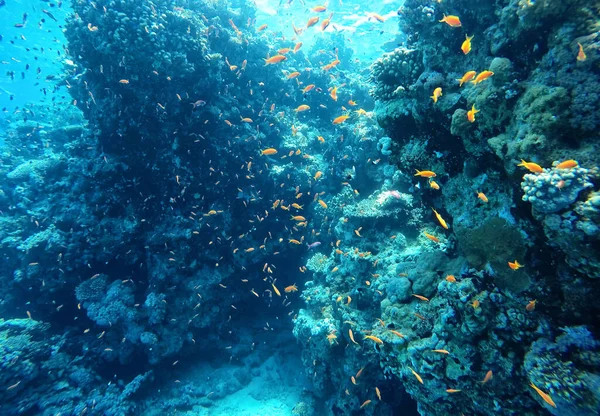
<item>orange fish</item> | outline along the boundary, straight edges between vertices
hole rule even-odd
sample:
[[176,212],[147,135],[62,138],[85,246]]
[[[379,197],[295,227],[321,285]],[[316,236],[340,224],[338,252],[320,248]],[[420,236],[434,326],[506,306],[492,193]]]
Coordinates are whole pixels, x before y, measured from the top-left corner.
[[375,387],[375,391],[378,398],[378,400],[380,400],[381,402],[382,398],[382,397],[379,389],[377,388],[379,387]]
[[513,270],[517,270],[523,267],[523,265],[519,264],[517,260],[513,261],[515,262],[508,262],[509,267]]
[[310,106],[304,104],[299,106],[293,111],[297,112],[301,112],[306,111],[310,109]]
[[525,160],[521,160],[521,163],[516,166],[522,166],[534,173],[541,173],[543,172],[543,168],[539,165],[533,162],[526,162]]
[[436,104],[440,96],[442,96],[442,88],[440,87],[438,87],[434,89],[433,94],[430,98],[435,102]]
[[328,207],[327,205],[323,200],[319,199],[318,202],[324,209],[327,209]]
[[555,169],[570,169],[578,166],[578,162],[574,160],[566,160],[556,165]]
[[338,97],[337,96],[337,87],[335,87],[331,90],[330,94],[331,98],[335,101],[337,101]]
[[362,409],[367,406],[367,405],[371,403],[371,400],[367,400],[365,401],[364,401],[360,407],[360,409]]
[[315,85],[313,84],[311,84],[307,86],[301,91],[304,93],[306,93],[310,91],[315,88]]
[[436,210],[432,208],[433,211],[437,219],[441,226],[445,229],[449,229],[449,228],[446,222]]
[[278,63],[283,61],[287,59],[286,56],[282,55],[276,55],[270,58],[266,59],[265,60],[265,66]]
[[476,299],[470,304],[474,309],[477,309],[480,305],[480,301]]
[[385,22],[385,18],[382,16],[376,13],[369,13],[369,18],[372,18],[382,23]]
[[293,49],[293,52],[296,53],[297,53],[300,48],[301,48],[303,44],[302,42],[297,42],[299,43],[296,43]]
[[429,183],[430,187],[435,190],[439,190],[440,188],[439,184],[436,184],[438,183],[432,180]]
[[273,148],[268,148],[261,151],[261,155],[273,155],[277,154],[277,150]]
[[467,118],[469,122],[473,123],[475,120],[475,114],[481,111],[479,110],[477,110],[473,103],[472,108],[472,109],[467,112]]
[[284,54],[289,53],[292,49],[288,47],[286,48],[282,48],[278,50],[278,53],[283,55]]
[[488,199],[486,195],[484,193],[477,191],[476,190],[478,198],[482,200],[484,203],[488,203]]
[[328,26],[329,26],[331,19],[333,15],[333,13],[331,13],[328,18],[324,19],[321,24],[321,30],[324,31],[325,31]]
[[585,54],[583,46],[579,43],[577,44],[578,46],[577,61],[579,61],[581,62],[586,60],[587,58],[586,54]]
[[446,392],[449,393],[457,393],[461,391],[462,390],[456,389],[446,389]]
[[257,30],[257,32],[260,32],[266,29],[269,26],[266,24],[264,24],[260,26]]
[[557,407],[553,400],[552,399],[549,394],[545,393],[531,382],[530,386],[534,388],[536,392],[540,395],[545,402],[555,408]]
[[411,371],[417,380],[422,384],[424,384],[422,379],[421,376],[410,367],[408,367]]
[[436,177],[436,174],[432,171],[426,171],[428,170],[422,171],[416,170],[417,173],[413,176],[418,176],[428,178]]
[[305,217],[301,216],[291,216],[291,219],[297,221],[306,221]]
[[493,378],[493,374],[492,370],[489,370],[486,374],[484,378],[481,382],[481,384],[484,384],[491,380]]
[[321,171],[317,171],[315,174],[313,179],[316,180],[317,180],[322,177],[322,173]]
[[474,36],[468,37],[470,36],[466,35],[466,40],[462,43],[461,48],[462,52],[466,55],[471,51],[471,40],[472,40]]
[[460,88],[465,83],[472,80],[476,75],[476,71],[469,71],[465,73],[462,78],[456,80],[460,82]]
[[306,28],[309,28],[313,26],[317,23],[318,23],[320,18],[317,16],[313,17],[312,17],[307,21]]
[[526,306],[526,311],[531,312],[534,310],[537,302],[537,300],[531,300]]
[[446,276],[445,280],[451,283],[453,283],[457,281],[456,279],[453,275],[450,275]]
[[288,75],[287,74],[287,79],[292,79],[297,77],[302,74],[299,73],[301,72],[296,71],[294,72],[293,72]]
[[349,117],[349,115],[343,115],[334,119],[332,123],[333,124],[335,125],[340,124],[347,120]]
[[441,241],[438,238],[433,235],[429,234],[426,232],[424,232],[424,235],[429,239],[434,242],[438,243]]
[[494,72],[487,70],[478,74],[476,77],[471,83],[476,84],[474,85],[478,84],[494,75]]
[[315,12],[320,13],[318,12],[323,12],[327,10],[327,6],[325,5],[320,5],[312,8],[312,11]]
[[446,16],[448,15],[443,14],[443,19],[438,21],[447,24],[452,27],[461,27],[462,25],[458,16],[452,15]]
[[359,345],[355,340],[353,334],[353,332],[350,328],[348,331],[349,336],[351,340],[354,344]]
[[298,289],[296,285],[297,284],[293,284],[293,285],[288,286],[284,288],[284,292],[286,293],[297,292],[298,290]]
[[412,294],[412,296],[416,297],[416,298],[426,302],[429,302],[429,299],[421,295],[416,294]]
[[373,341],[378,344],[383,344],[383,341],[379,338],[375,336],[371,335],[366,335],[364,339],[368,339]]
[[434,352],[442,354],[446,354],[446,355],[450,354],[449,351],[448,351],[444,349],[435,349],[431,351]]
[[404,339],[406,337],[398,331],[394,330],[390,330],[388,331],[395,335],[399,337]]

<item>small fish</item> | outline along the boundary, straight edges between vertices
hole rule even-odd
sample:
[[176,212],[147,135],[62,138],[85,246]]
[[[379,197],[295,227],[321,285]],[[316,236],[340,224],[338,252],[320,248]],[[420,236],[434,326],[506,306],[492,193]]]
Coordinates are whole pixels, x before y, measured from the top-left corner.
[[556,169],[570,169],[578,166],[578,162],[574,160],[567,160],[560,163],[555,166]]
[[521,163],[516,166],[522,166],[529,170],[530,172],[537,173],[541,173],[543,172],[543,168],[539,165],[533,162],[526,162],[525,160],[521,160]]
[[323,200],[319,199],[318,202],[325,210],[326,208],[327,210],[328,206]]
[[421,384],[424,384],[423,381],[422,377],[410,367],[408,367],[416,378]]
[[288,58],[284,55],[275,55],[275,56],[265,59],[265,66],[275,64],[283,61],[287,59]]
[[530,386],[535,389],[535,390],[542,398],[545,402],[555,408],[557,407],[556,405],[550,396],[550,395],[544,392],[536,386],[531,382],[530,381]]
[[337,125],[342,123],[348,119],[349,117],[349,115],[341,115],[333,120],[332,124]]
[[447,24],[452,27],[461,27],[462,25],[458,16],[452,15],[446,16],[448,15],[443,14],[443,19],[438,22],[442,22]]
[[437,243],[441,242],[440,241],[437,237],[426,232],[424,232],[425,237]]
[[324,19],[321,24],[321,30],[324,31],[325,31],[330,24],[331,19],[333,15],[333,13],[331,13],[328,18]]
[[335,101],[337,101],[338,97],[337,96],[337,87],[335,87],[331,90],[330,94],[331,98]]
[[477,309],[480,305],[480,301],[476,299],[470,304],[474,309]]
[[354,344],[359,345],[361,344],[359,344],[355,341],[352,329],[349,329],[348,331],[349,337]]
[[483,380],[479,383],[484,384],[485,384],[493,378],[493,374],[492,370],[489,370],[486,374]]
[[317,171],[312,179],[317,180],[321,178],[323,173],[321,171]]
[[291,219],[297,221],[306,221],[305,217],[301,216],[291,216]]
[[447,275],[445,279],[447,282],[454,283],[457,281],[455,277],[452,275]]
[[125,79],[121,79],[120,81],[119,79],[119,83],[122,84],[129,84],[129,80]]
[[432,171],[427,171],[429,170],[422,171],[416,170],[417,173],[413,176],[416,176],[428,178],[436,177],[436,174]]
[[314,17],[309,18],[308,22],[307,20],[306,28],[309,28],[313,26],[317,23],[318,23],[320,18],[318,16],[314,16]]
[[266,29],[267,29],[268,25],[266,24],[264,24],[260,26],[257,30],[257,32],[260,32]]
[[508,266],[513,270],[517,270],[525,266],[519,264],[517,260],[513,261],[515,262],[508,262]]
[[274,290],[277,295],[277,296],[281,297],[281,294],[279,290],[275,285],[276,284],[272,283],[272,286]]
[[441,226],[445,229],[449,229],[449,227],[446,222],[436,210],[432,208],[433,211],[437,219]]
[[321,242],[319,241],[315,241],[317,242],[314,242],[310,244],[307,243],[307,248],[310,250],[321,245]]
[[451,394],[453,393],[457,393],[462,391],[458,389],[446,389],[446,392]]
[[475,120],[475,114],[481,111],[477,109],[476,110],[474,103],[472,106],[472,109],[467,112],[467,118],[469,122],[473,123]]
[[489,201],[487,197],[484,193],[477,191],[477,197],[485,203],[488,203]]
[[442,88],[440,87],[438,87],[434,89],[433,94],[430,98],[434,101],[434,105],[438,100],[441,95],[442,97]]
[[325,5],[319,5],[317,6],[316,6],[311,9],[312,11],[317,13],[326,11],[327,10],[327,6]]
[[472,80],[476,75],[476,71],[469,71],[465,73],[462,78],[456,80],[460,82],[460,88],[465,83]]
[[303,43],[301,42],[297,42],[294,47],[293,50],[294,53],[297,53],[300,48],[302,47]]
[[586,54],[585,54],[583,46],[579,43],[577,43],[578,46],[577,61],[584,62],[587,58]]
[[470,36],[466,35],[466,40],[462,43],[461,48],[462,52],[466,55],[471,51],[471,40],[472,40],[474,36],[468,37]]
[[377,13],[371,12],[372,13],[368,13],[369,17],[369,19],[373,18],[374,19],[381,23],[384,23],[386,19],[382,16]]
[[310,109],[310,106],[304,104],[299,106],[293,111],[297,112],[301,112],[306,111]]
[[436,184],[438,183],[432,180],[429,183],[430,187],[435,190],[439,190],[440,188],[439,184]]
[[364,339],[368,339],[373,341],[377,344],[383,344],[383,341],[379,338],[375,336],[371,335],[366,335]]
[[362,409],[371,403],[371,400],[367,400],[365,401],[364,401],[360,407],[360,409]]
[[426,302],[429,302],[429,299],[421,295],[416,294],[412,294],[413,297],[417,297],[416,298]]
[[277,150],[273,148],[268,148],[261,151],[261,155],[273,155],[277,154]]
[[534,311],[536,306],[537,300],[532,300],[525,306],[526,311],[530,312]]
[[487,70],[478,74],[474,80],[470,82],[476,85],[489,78],[494,75],[494,72]]
[[442,354],[446,354],[446,355],[450,354],[449,351],[448,351],[444,349],[435,349],[431,351],[434,352]]
[[375,386],[375,391],[378,398],[378,400],[380,400],[381,402],[382,399],[380,391],[377,386],[376,388]]
[[298,240],[296,239],[289,239],[288,242],[292,244],[299,245],[303,244]]
[[398,331],[394,330],[389,330],[389,332],[399,337],[404,339],[406,337],[403,334]]
[[302,90],[303,94],[304,94],[310,91],[315,88],[315,85],[313,84],[311,84],[307,86]]
[[287,293],[297,292],[298,290],[298,289],[296,285],[297,284],[293,284],[293,285],[288,286],[284,288],[284,292]]

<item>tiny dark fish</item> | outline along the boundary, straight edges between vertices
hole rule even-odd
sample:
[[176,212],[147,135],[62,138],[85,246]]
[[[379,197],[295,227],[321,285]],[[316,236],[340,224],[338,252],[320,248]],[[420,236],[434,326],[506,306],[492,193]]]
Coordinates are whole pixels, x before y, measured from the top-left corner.
[[42,12],[46,14],[50,18],[55,21],[59,21],[53,16],[53,14],[47,10],[43,9]]

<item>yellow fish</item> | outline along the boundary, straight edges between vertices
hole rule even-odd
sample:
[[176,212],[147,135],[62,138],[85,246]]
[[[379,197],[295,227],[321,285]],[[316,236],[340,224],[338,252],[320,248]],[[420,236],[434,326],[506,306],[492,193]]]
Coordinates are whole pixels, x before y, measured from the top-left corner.
[[472,40],[474,36],[468,37],[470,36],[466,35],[466,40],[462,43],[461,48],[462,52],[466,55],[471,51],[471,40]]

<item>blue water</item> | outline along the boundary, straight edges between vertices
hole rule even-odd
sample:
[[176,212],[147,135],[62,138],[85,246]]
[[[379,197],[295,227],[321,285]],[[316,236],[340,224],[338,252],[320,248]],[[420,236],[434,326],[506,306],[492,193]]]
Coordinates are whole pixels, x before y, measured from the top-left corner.
[[600,270],[600,192],[598,144],[600,78],[597,7],[576,0],[481,2],[459,0],[351,1],[306,2],[299,0],[221,1],[203,0],[0,1],[0,415],[233,415],[250,416],[317,415],[600,415],[600,310],[597,305]]

